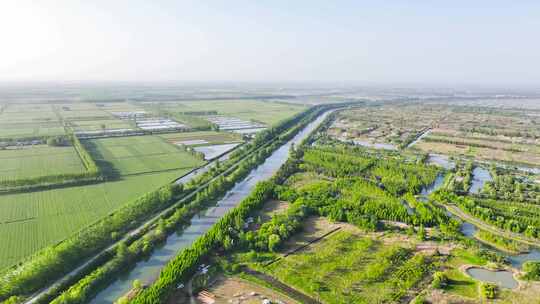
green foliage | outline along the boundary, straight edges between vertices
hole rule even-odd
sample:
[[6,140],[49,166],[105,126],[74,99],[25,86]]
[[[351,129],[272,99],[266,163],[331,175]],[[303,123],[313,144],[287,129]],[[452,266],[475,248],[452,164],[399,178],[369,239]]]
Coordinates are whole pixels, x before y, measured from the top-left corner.
[[316,298],[320,298],[325,303],[378,303],[395,302],[402,297],[425,277],[432,267],[430,261],[421,255],[414,255],[411,250],[403,247],[386,245],[380,241],[366,237],[361,237],[346,231],[340,231],[333,234],[316,245],[316,248],[296,253],[278,261],[262,269],[283,282],[307,293]]
[[503,237],[484,230],[478,230],[475,235],[475,237],[482,241],[489,243],[495,247],[508,252],[517,253],[525,252],[529,248],[526,245],[514,240],[508,239]]
[[431,284],[432,287],[437,289],[444,288],[448,282],[448,279],[445,273],[440,271],[438,271],[433,274],[433,280]]
[[498,286],[495,284],[491,283],[487,283],[483,282],[485,283],[481,283],[480,288],[480,292],[482,297],[486,299],[492,299],[496,298],[498,291]]
[[465,212],[486,222],[505,230],[516,233],[522,233],[526,236],[532,238],[537,238],[540,227],[540,206],[533,204],[509,201],[503,201],[488,199],[474,198],[462,196],[443,190],[440,190],[433,194],[434,200],[447,204],[456,204]]
[[525,273],[523,277],[524,279],[531,280],[540,281],[540,262],[536,261],[528,261],[523,264],[523,270]]

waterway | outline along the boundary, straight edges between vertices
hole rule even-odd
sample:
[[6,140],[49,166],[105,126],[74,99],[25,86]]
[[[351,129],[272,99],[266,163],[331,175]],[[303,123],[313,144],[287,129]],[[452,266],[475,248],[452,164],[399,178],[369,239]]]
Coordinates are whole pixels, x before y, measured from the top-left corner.
[[256,184],[261,181],[266,180],[273,176],[281,166],[289,158],[289,151],[292,144],[297,145],[305,139],[318,126],[319,126],[331,111],[328,111],[321,115],[299,132],[295,137],[272,153],[265,161],[264,163],[253,169],[245,179],[239,182],[230,190],[226,194],[215,206],[193,217],[190,226],[178,233],[170,235],[163,246],[155,250],[147,260],[141,261],[135,265],[132,269],[120,277],[99,293],[96,296],[91,302],[97,304],[112,303],[120,297],[127,293],[132,287],[132,281],[137,280],[144,284],[149,284],[157,278],[161,269],[182,250],[188,247],[197,239],[210,229],[221,217],[234,207],[248,195]]

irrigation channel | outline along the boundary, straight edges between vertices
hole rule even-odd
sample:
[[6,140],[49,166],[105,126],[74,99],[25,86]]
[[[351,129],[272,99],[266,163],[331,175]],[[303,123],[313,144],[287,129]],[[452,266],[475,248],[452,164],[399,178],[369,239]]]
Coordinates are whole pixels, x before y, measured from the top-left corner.
[[[495,283],[503,287],[513,289],[519,285],[515,279],[512,272],[505,270],[499,271],[495,271],[477,267],[472,267],[466,270],[467,274],[476,279],[485,282]],[[502,255],[509,261],[511,266],[519,269],[527,261],[540,261],[540,249],[535,247],[531,247],[529,252],[521,254],[511,254],[481,243],[485,247],[495,251]],[[491,180],[492,178],[488,170],[478,167],[473,170],[473,178],[470,193],[478,193],[486,182]],[[478,229],[475,225],[457,216],[449,211],[446,213],[452,217],[457,218],[462,221],[461,232],[467,237],[473,239]],[[439,165],[447,169],[455,167],[454,163],[443,156],[439,155],[430,155],[428,162]],[[444,182],[444,175],[439,175],[433,184],[422,190],[421,195],[426,197],[433,192],[442,186]]]
[[246,178],[236,184],[215,206],[196,215],[191,220],[191,224],[180,233],[170,235],[162,246],[154,251],[148,259],[139,262],[126,273],[122,275],[105,289],[98,293],[94,299],[90,302],[95,304],[112,303],[131,290],[133,281],[137,280],[144,284],[150,284],[158,277],[161,269],[182,250],[188,247],[197,239],[205,233],[223,216],[231,209],[238,205],[251,191],[258,182],[266,180],[273,176],[289,156],[289,151],[292,144],[297,145],[311,134],[333,110],[329,110],[315,119],[302,130],[292,139],[272,153],[263,163],[251,171]]

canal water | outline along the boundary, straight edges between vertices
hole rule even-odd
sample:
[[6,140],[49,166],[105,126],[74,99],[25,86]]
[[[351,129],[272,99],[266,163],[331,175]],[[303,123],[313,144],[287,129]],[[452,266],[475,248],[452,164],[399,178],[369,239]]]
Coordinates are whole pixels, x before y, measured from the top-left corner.
[[155,280],[159,275],[161,269],[182,250],[188,247],[197,239],[205,233],[225,214],[234,207],[247,196],[258,182],[266,180],[273,176],[281,166],[288,159],[290,148],[292,144],[297,145],[305,139],[332,111],[327,111],[309,124],[292,139],[272,153],[265,161],[264,163],[253,169],[245,179],[239,182],[213,207],[193,217],[190,226],[179,233],[170,235],[163,246],[155,250],[147,260],[141,261],[135,265],[132,269],[120,277],[105,289],[98,293],[91,303],[99,304],[108,303],[112,303],[125,294],[132,288],[132,281],[137,280],[144,284],[149,284]]

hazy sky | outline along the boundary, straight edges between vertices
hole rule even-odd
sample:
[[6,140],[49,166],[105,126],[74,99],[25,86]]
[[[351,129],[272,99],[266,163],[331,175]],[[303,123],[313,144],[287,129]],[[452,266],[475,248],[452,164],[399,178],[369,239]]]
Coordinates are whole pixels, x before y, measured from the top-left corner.
[[195,81],[352,81],[382,83],[396,82],[457,84],[462,83],[493,84],[537,84],[540,79],[540,1],[313,1],[233,1],[159,1],[154,1],[0,0],[0,81],[43,80],[97,80],[160,81],[164,80]]

